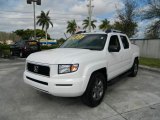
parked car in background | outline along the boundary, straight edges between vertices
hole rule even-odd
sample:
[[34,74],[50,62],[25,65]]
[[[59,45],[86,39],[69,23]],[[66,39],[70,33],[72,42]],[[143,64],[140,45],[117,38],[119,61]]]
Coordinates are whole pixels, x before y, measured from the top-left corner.
[[19,41],[14,44],[10,46],[10,52],[13,57],[13,55],[17,55],[20,56],[22,59],[22,57],[26,57],[30,54],[35,52],[40,51],[40,46],[39,42],[31,40],[25,41],[27,40],[21,40]]
[[0,57],[2,57],[2,53],[1,42],[0,45]]

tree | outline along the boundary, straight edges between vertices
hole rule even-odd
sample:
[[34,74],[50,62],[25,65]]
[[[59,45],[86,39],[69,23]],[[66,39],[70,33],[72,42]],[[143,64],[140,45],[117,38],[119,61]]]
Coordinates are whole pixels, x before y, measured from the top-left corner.
[[[24,40],[28,40],[33,38],[34,34],[34,30],[30,29],[25,29],[27,30],[22,29],[14,31],[15,34],[19,36]],[[45,37],[45,31],[44,30],[36,29],[36,34],[38,39],[40,39],[44,37]],[[47,35],[50,40],[50,35],[49,34]]]
[[[83,24],[81,25],[83,25],[83,29],[87,30],[86,29],[89,27],[89,17],[87,17],[87,18],[83,20]],[[95,22],[96,24],[97,21],[96,20],[92,20],[91,22],[91,26],[93,30],[96,28]]]
[[32,38],[34,33],[33,32],[33,31],[29,29],[25,30],[23,29],[18,30],[14,31],[15,34],[19,36],[23,39],[25,40],[30,39]]
[[62,45],[66,40],[63,38],[59,38],[61,39],[57,40],[58,45]]
[[151,25],[150,25],[146,31],[145,36],[145,38],[151,39],[155,39],[160,37],[160,20],[158,21],[157,21]]
[[67,27],[67,33],[70,33],[71,35],[75,34],[77,26],[77,24],[75,20],[70,20],[72,21],[68,21],[67,24],[68,24]]
[[146,31],[145,37],[148,38],[156,38],[160,37],[160,1],[158,0],[148,0],[148,9],[147,9],[143,11],[142,20],[146,19],[149,20],[157,19],[154,23],[150,25]]
[[124,5],[125,3],[125,8],[123,10],[119,10],[117,11],[118,15],[118,19],[120,19],[114,23],[116,24],[113,25],[115,29],[117,29],[125,33],[130,37],[134,35],[136,32],[137,24],[138,23],[134,21],[136,15],[135,12],[137,6],[136,5],[134,1],[132,0],[125,0]]
[[47,31],[50,25],[53,27],[53,24],[50,17],[49,16],[49,10],[46,14],[44,11],[41,11],[41,13],[38,17],[37,15],[38,22],[37,20],[37,25],[42,26],[42,30],[44,30],[45,27],[46,42],[47,40]]
[[[45,38],[45,34],[46,35],[44,30],[36,29],[36,35],[39,39],[44,38]],[[47,38],[50,39],[51,39],[49,34],[47,34]]]
[[102,23],[101,25],[100,23],[99,29],[103,30],[104,31],[108,29],[111,29],[112,28],[110,24],[110,23],[111,22],[106,19],[105,19],[101,21]]

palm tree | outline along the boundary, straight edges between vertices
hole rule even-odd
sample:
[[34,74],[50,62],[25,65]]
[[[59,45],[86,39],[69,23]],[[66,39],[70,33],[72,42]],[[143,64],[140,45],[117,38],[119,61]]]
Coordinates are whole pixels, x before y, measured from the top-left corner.
[[101,21],[103,23],[99,25],[99,29],[103,30],[104,31],[111,28],[110,21],[109,21],[106,19],[105,19]]
[[46,14],[44,11],[41,11],[41,13],[38,17],[37,15],[38,22],[37,20],[37,25],[42,26],[42,30],[46,29],[45,30],[46,35],[45,33],[46,36],[46,42],[47,40],[47,31],[50,25],[53,27],[53,24],[50,17],[49,16],[49,10]]
[[[82,25],[84,26],[83,29],[87,29],[89,26],[89,17],[86,17],[88,18],[83,20],[83,24]],[[93,29],[97,28],[96,27],[95,23],[98,22],[96,20],[92,20],[91,23],[92,30]]]
[[75,34],[75,33],[77,26],[76,21],[74,20],[70,20],[72,21],[68,21],[67,24],[68,24],[67,27],[67,33],[70,33],[71,35]]

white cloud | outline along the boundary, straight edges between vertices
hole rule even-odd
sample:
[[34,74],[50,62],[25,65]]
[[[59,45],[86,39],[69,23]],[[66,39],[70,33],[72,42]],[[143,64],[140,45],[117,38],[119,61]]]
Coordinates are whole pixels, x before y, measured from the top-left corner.
[[[82,28],[82,20],[88,16],[88,7],[87,9],[88,0],[42,0],[42,5],[40,6],[36,6],[36,16],[40,14],[41,10],[47,11],[50,10],[50,16],[54,25],[54,27],[49,29],[48,31],[51,36],[51,37],[56,38],[64,37],[64,32],[66,32],[67,21],[69,20],[76,19],[77,24]],[[8,10],[8,7],[5,3],[6,7],[6,11],[19,11],[18,13],[14,12],[6,12],[0,11],[1,18],[0,23],[0,31],[7,31],[7,32],[16,30],[17,29],[26,29],[28,28],[33,29],[33,7],[32,5],[28,5],[26,4],[26,0],[16,0],[20,2],[15,5],[15,7]],[[124,7],[122,0],[93,0],[93,6],[94,4],[93,13],[93,18],[97,20],[98,21],[96,24],[98,27],[101,22],[102,19],[106,18],[111,21],[111,24],[113,24],[116,18],[115,13],[116,15],[116,8],[121,9]],[[141,27],[142,29],[145,23],[141,23],[139,24]],[[37,28],[42,28],[38,26],[37,26]],[[98,30],[97,28],[96,31]]]
[[[111,0],[106,0],[108,1],[104,0],[94,0],[92,4],[93,4],[94,8],[93,6],[93,13],[97,16],[111,13],[116,11],[116,7],[119,9],[123,8],[124,6],[121,0],[113,0],[115,1]],[[86,15],[88,14],[88,10],[87,6],[88,4],[88,0],[86,0],[83,2],[81,1],[76,4],[71,8],[70,7],[70,12],[72,12],[78,14],[82,14]]]

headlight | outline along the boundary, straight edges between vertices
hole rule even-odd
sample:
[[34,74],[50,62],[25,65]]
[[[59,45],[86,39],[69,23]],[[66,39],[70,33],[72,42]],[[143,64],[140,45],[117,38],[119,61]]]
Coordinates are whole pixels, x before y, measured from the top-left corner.
[[59,65],[58,66],[58,74],[64,74],[68,73],[75,72],[78,70],[79,65],[77,64],[61,64]]

